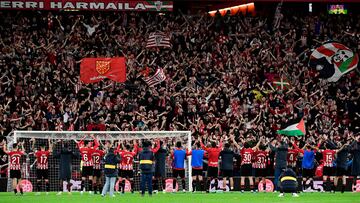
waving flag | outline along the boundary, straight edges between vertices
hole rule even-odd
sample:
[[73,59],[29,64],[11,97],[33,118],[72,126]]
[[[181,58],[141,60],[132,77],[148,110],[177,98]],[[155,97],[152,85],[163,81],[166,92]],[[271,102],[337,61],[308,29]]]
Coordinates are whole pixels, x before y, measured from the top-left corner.
[[150,34],[147,43],[146,48],[161,47],[169,48],[171,47],[170,38],[169,36],[162,32],[154,32]]
[[278,30],[280,26],[281,20],[283,17],[281,13],[281,9],[283,1],[279,2],[276,8],[275,14],[274,18],[273,25],[274,30]]
[[126,71],[125,58],[123,57],[119,57],[115,58],[86,58],[82,59],[80,66],[80,80],[86,84],[91,83],[98,82],[106,78],[110,79],[117,82],[125,82],[126,80]]
[[309,62],[309,66],[319,71],[319,77],[326,79],[330,82],[334,82],[339,81],[340,77],[353,70],[357,68],[359,61],[359,56],[350,49],[344,45],[339,43],[333,42],[328,42],[317,48],[312,52]]
[[289,126],[284,129],[280,130],[277,131],[278,134],[281,134],[289,136],[301,136],[305,135],[306,131],[305,130],[305,126],[304,121],[302,118],[299,123],[296,123]]
[[290,85],[290,84],[288,80],[285,76],[281,76],[283,77],[274,77],[273,80],[272,84],[276,87],[276,89],[282,90],[289,89]]
[[158,68],[154,75],[150,77],[145,78],[144,81],[151,87],[156,85],[162,82],[166,79],[166,77],[163,70],[164,69]]

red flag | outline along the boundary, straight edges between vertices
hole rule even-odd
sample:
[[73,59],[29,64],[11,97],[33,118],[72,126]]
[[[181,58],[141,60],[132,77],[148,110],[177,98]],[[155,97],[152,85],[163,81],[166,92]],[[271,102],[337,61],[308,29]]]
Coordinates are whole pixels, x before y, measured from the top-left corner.
[[98,82],[106,78],[110,79],[117,82],[125,82],[126,80],[126,71],[125,58],[123,57],[119,57],[115,58],[85,58],[81,61],[80,68],[80,80],[86,84],[91,83]]

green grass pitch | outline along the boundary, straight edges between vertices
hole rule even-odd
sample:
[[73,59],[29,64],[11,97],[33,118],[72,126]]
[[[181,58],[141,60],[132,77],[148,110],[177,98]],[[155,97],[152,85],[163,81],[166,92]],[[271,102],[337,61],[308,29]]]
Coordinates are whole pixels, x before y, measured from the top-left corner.
[[300,193],[300,197],[294,198],[289,194],[282,198],[277,197],[278,193],[251,193],[247,192],[243,193],[236,192],[230,193],[203,194],[199,193],[191,194],[193,193],[159,194],[154,195],[151,197],[146,196],[142,198],[138,193],[134,194],[127,194],[123,195],[117,194],[115,198],[108,197],[102,197],[99,195],[90,195],[88,194],[80,195],[77,191],[71,195],[64,193],[60,196],[56,196],[54,192],[47,195],[43,193],[39,196],[35,196],[34,193],[27,193],[23,196],[16,196],[12,193],[0,193],[0,203],[98,203],[100,202],[115,203],[123,202],[128,203],[201,203],[239,203],[243,202],[250,203],[278,203],[276,202],[306,203],[360,203],[360,193],[354,193],[348,192],[343,194],[339,193],[332,194],[328,193]]

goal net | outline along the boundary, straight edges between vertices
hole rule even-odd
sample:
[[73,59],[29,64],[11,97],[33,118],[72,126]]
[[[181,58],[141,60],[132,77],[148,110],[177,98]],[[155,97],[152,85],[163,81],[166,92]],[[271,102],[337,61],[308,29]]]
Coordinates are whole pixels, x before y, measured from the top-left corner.
[[[26,155],[21,158],[21,164],[22,179],[31,186],[26,186],[25,191],[28,190],[36,191],[36,158],[34,155],[32,148],[32,140],[35,140],[34,149],[38,150],[41,146],[45,146],[48,150],[48,141],[52,142],[53,153],[56,153],[60,151],[65,142],[75,152],[79,152],[75,141],[85,140],[92,141],[94,136],[101,144],[109,143],[113,143],[113,147],[116,147],[120,142],[127,143],[133,148],[134,141],[140,143],[144,140],[148,140],[154,143],[158,140],[163,142],[162,146],[167,148],[168,153],[174,147],[176,142],[181,141],[184,148],[191,149],[191,131],[14,131],[12,136],[8,136],[7,141],[10,151],[13,143],[24,143]],[[50,191],[59,191],[62,184],[63,184],[59,178],[59,159],[50,155],[48,160],[49,168],[49,173]],[[80,190],[81,173],[82,167],[81,158],[72,159],[71,167],[72,166],[71,178],[70,182],[73,184],[72,191]],[[169,154],[166,159],[165,169],[166,169],[165,177],[166,191],[172,191],[172,167],[171,169],[172,164]],[[134,156],[134,191],[140,191],[140,173],[138,161],[138,156]],[[185,163],[186,181],[186,190],[191,191],[192,189],[191,176],[191,156],[188,156]],[[11,181],[9,178],[7,191],[12,191]],[[159,180],[159,188],[161,189],[162,184]],[[182,183],[178,181],[179,189]],[[128,183],[125,188],[128,190]],[[43,192],[45,187],[41,187]],[[63,189],[66,190],[65,185]]]

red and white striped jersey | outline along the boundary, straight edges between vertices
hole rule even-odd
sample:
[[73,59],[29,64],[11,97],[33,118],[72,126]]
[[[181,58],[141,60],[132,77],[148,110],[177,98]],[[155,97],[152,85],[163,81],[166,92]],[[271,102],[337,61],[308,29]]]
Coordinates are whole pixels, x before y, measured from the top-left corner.
[[267,164],[267,162],[268,152],[260,150],[255,152],[254,151],[254,156],[255,162],[253,164],[253,168],[264,169],[266,168]]
[[123,151],[119,154],[121,154],[121,163],[120,167],[122,167],[119,169],[124,170],[133,170],[133,163],[134,157],[136,154],[135,152]]
[[299,153],[299,150],[295,149],[290,149],[288,150],[287,161],[287,165],[292,167],[296,167],[297,157]]
[[105,153],[103,150],[100,150],[96,149],[98,150],[93,150],[92,156],[93,162],[93,168],[98,170],[101,169],[101,160]]
[[252,148],[246,148],[248,149],[243,148],[243,150],[242,148],[240,152],[241,156],[241,165],[247,164],[251,164],[252,162],[252,157],[254,152]]
[[48,160],[50,153],[50,151],[37,151],[36,150],[35,155],[37,162],[37,169],[43,169],[41,170],[48,169]]
[[94,150],[92,148],[84,147],[80,147],[79,151],[80,151],[82,162],[83,160],[83,166],[93,166],[93,163],[92,154]]
[[10,166],[10,170],[19,170],[21,169],[20,160],[21,156],[24,155],[24,152],[20,151],[11,151],[7,153],[9,157]]
[[332,167],[334,166],[333,163],[335,160],[335,156],[336,152],[335,150],[331,150],[327,149],[328,150],[325,150],[322,152],[324,164],[325,167]]

